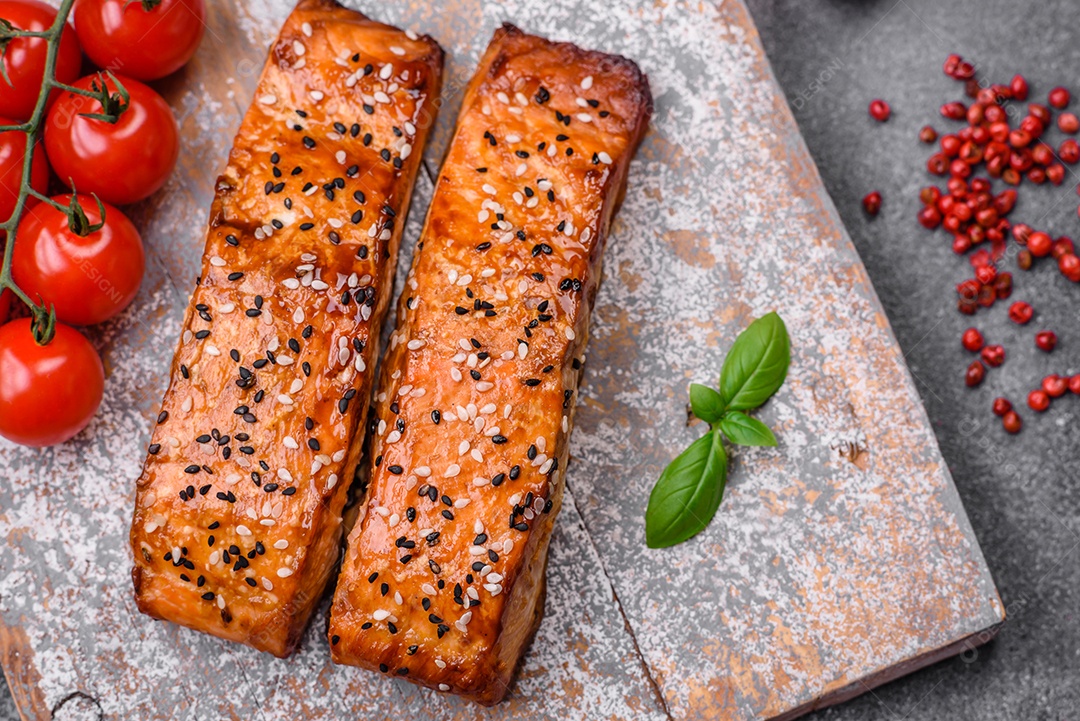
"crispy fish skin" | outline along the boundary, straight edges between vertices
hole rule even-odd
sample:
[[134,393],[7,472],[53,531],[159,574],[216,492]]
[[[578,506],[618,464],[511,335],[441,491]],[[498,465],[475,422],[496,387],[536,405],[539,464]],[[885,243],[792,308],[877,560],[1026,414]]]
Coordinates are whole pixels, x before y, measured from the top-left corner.
[[252,103],[243,120],[213,200],[201,273],[187,311],[166,390],[138,487],[130,537],[135,563],[131,576],[141,612],[284,657],[295,648],[340,556],[343,507],[358,463],[378,352],[379,330],[389,305],[398,247],[422,153],[439,98],[444,53],[435,42],[368,19],[329,0],[302,0],[288,18],[270,52]]
[[361,520],[351,532],[331,612],[329,635],[334,661],[378,670],[488,705],[499,703],[542,614],[545,563],[553,522],[561,501],[575,397],[608,228],[625,191],[628,167],[652,113],[648,81],[632,61],[530,36],[508,24],[496,32],[469,86],[408,279],[378,387],[370,485]]

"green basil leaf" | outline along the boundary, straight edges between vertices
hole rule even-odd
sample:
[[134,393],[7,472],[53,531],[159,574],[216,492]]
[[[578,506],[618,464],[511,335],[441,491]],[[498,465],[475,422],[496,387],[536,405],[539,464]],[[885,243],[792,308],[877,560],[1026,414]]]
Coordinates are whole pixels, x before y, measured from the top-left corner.
[[724,404],[723,399],[717,391],[707,386],[695,383],[690,385],[689,395],[692,411],[696,417],[711,424],[720,419],[724,411]]
[[786,328],[780,317],[774,311],[755,321],[739,335],[724,362],[720,382],[720,392],[729,410],[745,410],[759,407],[775,393],[785,380],[790,362],[790,339]]
[[727,471],[727,459],[721,435],[713,430],[692,444],[665,468],[651,493],[645,516],[647,545],[651,548],[669,547],[685,541],[705,528],[716,513],[723,495]]
[[730,411],[721,420],[719,426],[722,431],[730,441],[736,444],[746,446],[777,446],[777,441],[771,430],[762,422],[739,411]]

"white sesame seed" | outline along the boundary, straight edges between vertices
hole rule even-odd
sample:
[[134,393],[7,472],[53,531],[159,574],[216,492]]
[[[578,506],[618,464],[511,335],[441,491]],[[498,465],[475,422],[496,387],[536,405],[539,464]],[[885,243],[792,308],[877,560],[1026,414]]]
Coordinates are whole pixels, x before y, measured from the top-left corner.
[[398,46],[390,46],[390,51],[396,55],[401,56],[405,55],[405,50]]
[[449,478],[456,477],[460,472],[460,466],[456,464],[450,464],[444,473],[444,478]]
[[283,550],[289,547],[289,541],[286,539],[280,539],[273,544],[273,547],[278,550]]
[[603,151],[597,153],[597,157],[602,163],[607,164],[612,164],[612,160],[609,154]]
[[282,567],[277,570],[277,576],[281,578],[286,578],[292,575],[293,573],[292,569],[286,567]]
[[422,477],[429,477],[431,474],[431,469],[426,466],[420,466],[413,471],[417,476]]
[[271,94],[267,94],[259,97],[259,102],[264,105],[272,105],[276,103],[277,99],[275,95]]
[[310,23],[304,22],[301,27],[303,34],[308,37],[312,36],[313,29]]
[[294,53],[298,56],[303,56],[306,52],[306,48],[303,43],[298,41],[294,41],[293,46]]
[[580,85],[582,89],[587,90],[591,88],[593,84],[593,76],[590,75],[585,77],[581,82]]
[[390,612],[383,609],[378,609],[373,612],[373,616],[374,620],[379,621],[385,620],[390,616]]

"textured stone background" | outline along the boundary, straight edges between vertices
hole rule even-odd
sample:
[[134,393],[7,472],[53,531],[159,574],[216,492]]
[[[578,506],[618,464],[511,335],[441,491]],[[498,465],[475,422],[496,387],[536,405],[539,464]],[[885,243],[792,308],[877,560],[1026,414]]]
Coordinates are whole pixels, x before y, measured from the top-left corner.
[[[1025,332],[1005,319],[1006,305],[976,316],[979,328],[1006,343],[1009,359],[975,392],[964,387],[962,376],[969,359],[958,340],[969,319],[952,309],[952,286],[965,277],[964,264],[952,255],[942,234],[930,235],[915,223],[918,188],[927,183],[925,147],[915,137],[927,121],[940,130],[955,125],[937,115],[940,103],[959,98],[960,86],[940,71],[946,54],[954,51],[975,62],[993,82],[1006,82],[1018,71],[1030,80],[1033,99],[1043,100],[1050,88],[1062,83],[1076,94],[1080,62],[1075,1],[1016,2],[1001,0],[747,0],[772,64],[826,185],[867,268],[899,340],[1008,613],[1008,620],[995,641],[979,651],[976,659],[946,661],[811,718],[851,721],[867,719],[977,719],[984,721],[1073,719],[1080,706],[1080,501],[1077,434],[1080,401],[1070,397],[1042,417],[1024,412],[1025,432],[1014,438],[1002,433],[988,407],[999,393],[1018,401],[1048,372],[1080,372],[1080,290],[1048,267],[1018,277],[1014,297],[1034,304],[1039,319]],[[1058,234],[1079,235],[1075,169],[1061,188],[1025,186],[1013,218]],[[1062,339],[1053,355],[1047,357],[1032,346],[1033,325],[1055,329]],[[890,101],[894,116],[883,126],[869,119],[865,107],[876,96]],[[869,222],[859,201],[874,188],[885,196],[882,215]]]
[[[1063,23],[1056,31],[1051,19],[1071,17],[1069,3],[1044,1],[1020,14],[1015,3],[981,2],[956,2],[940,8],[933,2],[846,2],[819,0],[749,1],[773,63],[828,187],[851,233],[891,318],[1011,617],[1000,639],[971,659],[945,662],[818,717],[851,719],[876,718],[1059,718],[1079,706],[1075,609],[1080,578],[1076,570],[1077,495],[1070,492],[1071,474],[1064,469],[1077,453],[1050,452],[1065,445],[1067,422],[1076,420],[1074,404],[1063,404],[1044,419],[1027,418],[1029,430],[1018,439],[1006,439],[987,412],[989,401],[999,389],[1016,397],[1052,367],[1015,342],[1009,364],[978,392],[967,392],[960,379],[966,360],[955,341],[966,322],[950,308],[950,287],[964,272],[939,239],[932,241],[913,222],[924,151],[913,139],[917,129],[956,88],[940,74],[941,59],[954,49],[990,63],[1007,79],[1016,68],[1047,82],[1032,85],[1036,93],[1071,79],[1076,56],[1060,49],[1070,38]],[[1027,295],[1063,337],[1054,361],[1076,360],[1080,342],[1069,340],[1068,298],[1077,299],[1075,290],[1050,282]],[[1016,216],[1033,222],[1048,211],[1058,233],[1076,228],[1072,187],[1026,193]],[[872,187],[886,193],[885,211],[874,223],[866,223],[857,200]],[[871,123],[865,115],[866,101],[881,94],[894,104],[894,119],[884,127]],[[999,307],[982,325],[1015,339]],[[16,717],[6,697],[0,703],[0,718]],[[1031,40],[1015,48],[1017,37]]]

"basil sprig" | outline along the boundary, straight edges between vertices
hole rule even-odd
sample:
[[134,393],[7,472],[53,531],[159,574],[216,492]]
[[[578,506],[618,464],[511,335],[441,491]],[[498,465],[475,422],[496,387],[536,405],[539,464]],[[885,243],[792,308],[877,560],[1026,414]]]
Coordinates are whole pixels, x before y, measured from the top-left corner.
[[790,362],[790,338],[782,320],[774,311],[755,321],[739,335],[723,363],[718,391],[698,383],[690,386],[690,404],[694,415],[711,425],[709,432],[695,441],[666,467],[652,490],[645,516],[647,545],[651,548],[670,547],[691,538],[706,527],[718,510],[726,484],[728,460],[723,441],[725,436],[733,444],[749,446],[777,446],[777,440],[768,426],[744,413],[762,405],[778,390],[785,380]]

